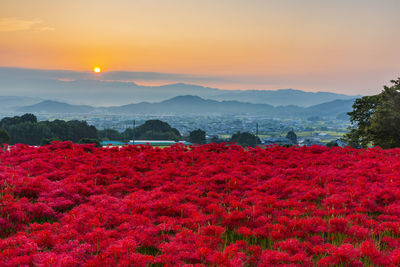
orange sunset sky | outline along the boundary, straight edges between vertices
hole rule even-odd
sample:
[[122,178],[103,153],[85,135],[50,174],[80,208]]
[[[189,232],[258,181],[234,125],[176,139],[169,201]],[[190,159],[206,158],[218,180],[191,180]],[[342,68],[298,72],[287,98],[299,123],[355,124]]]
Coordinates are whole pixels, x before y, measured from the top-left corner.
[[[0,67],[15,67],[43,69],[89,71],[98,65],[106,72],[120,70],[126,71],[188,74],[199,78],[198,84],[228,89],[268,89],[293,88],[311,91],[328,91],[352,94],[366,94],[378,92],[384,84],[400,76],[400,0],[338,0],[334,1],[306,0],[168,0],[73,0],[65,1],[43,0],[0,0]],[[185,80],[144,80],[134,80],[141,84],[158,84],[174,82],[185,82]],[[203,77],[221,77],[208,80]]]

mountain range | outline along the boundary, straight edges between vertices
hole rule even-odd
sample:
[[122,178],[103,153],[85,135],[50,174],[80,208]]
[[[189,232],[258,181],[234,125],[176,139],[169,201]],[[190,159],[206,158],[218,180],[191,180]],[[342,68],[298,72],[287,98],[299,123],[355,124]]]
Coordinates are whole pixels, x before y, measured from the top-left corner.
[[[96,76],[92,73],[71,71],[26,69],[16,68],[2,68],[0,70],[0,92],[5,95],[36,99],[37,103],[44,99],[49,99],[76,105],[89,105],[97,107],[106,106],[118,106],[144,102],[159,102],[179,96],[194,95],[205,99],[223,101],[236,101],[255,104],[268,104],[276,107],[281,106],[294,105],[302,107],[307,107],[335,100],[350,100],[361,96],[355,96],[325,92],[308,92],[292,89],[268,90],[224,90],[197,85],[182,83],[170,84],[159,86],[143,86],[131,81],[125,80],[131,77],[145,77],[162,76],[162,74],[152,73],[122,72],[109,72]],[[14,103],[15,107],[28,105],[25,103]],[[2,102],[0,98],[0,106]]]
[[95,107],[87,105],[73,105],[61,102],[48,100],[32,105],[20,107],[15,111],[26,113],[53,113],[106,114],[164,114],[207,115],[261,115],[279,117],[303,117],[319,115],[320,116],[335,117],[343,113],[351,111],[354,99],[344,100],[336,100],[308,107],[301,107],[292,105],[275,107],[268,104],[257,104],[235,101],[218,101],[189,95],[175,97],[156,103],[143,102],[135,104],[107,107]]

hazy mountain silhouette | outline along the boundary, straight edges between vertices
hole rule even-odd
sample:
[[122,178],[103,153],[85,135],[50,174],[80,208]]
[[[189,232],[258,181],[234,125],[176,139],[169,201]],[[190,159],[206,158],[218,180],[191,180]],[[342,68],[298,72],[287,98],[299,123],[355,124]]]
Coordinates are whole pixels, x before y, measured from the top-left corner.
[[28,106],[18,108],[17,111],[21,112],[34,113],[78,113],[82,114],[89,113],[95,110],[96,108],[90,106],[84,105],[73,105],[61,102],[55,101],[47,100],[36,104]]
[[338,115],[342,113],[346,113],[352,111],[352,106],[354,102],[355,99],[351,99],[349,100],[336,100],[312,106],[306,109],[309,114],[317,114],[320,116],[328,116],[331,114],[336,114]]
[[5,111],[7,111],[15,109],[22,106],[31,105],[43,101],[43,99],[37,98],[18,96],[0,96],[0,110]]
[[288,89],[282,89],[278,90],[272,90],[268,91],[252,90],[240,91],[226,92],[213,97],[213,99],[220,100],[234,100],[243,102],[258,103],[265,103],[270,104],[276,106],[295,105],[300,106],[310,106],[339,99],[344,100],[349,99],[353,99],[360,96],[352,96],[327,92],[305,92],[300,90]]
[[184,75],[177,75],[158,73],[120,72],[103,73],[101,77],[88,72],[45,70],[38,70],[14,68],[0,68],[0,89],[3,94],[30,97],[38,97],[44,99],[50,99],[73,104],[100,106],[106,106],[125,105],[130,103],[151,102],[159,102],[176,96],[189,95],[195,95],[204,98],[222,101],[237,101],[258,104],[267,104],[275,106],[291,105],[304,106],[309,106],[339,99],[351,99],[359,97],[325,92],[316,93],[290,89],[273,90],[223,90],[196,85],[181,83],[158,86],[142,86],[132,82],[117,81],[111,79],[117,79],[141,77],[155,78],[159,77],[164,78],[171,76],[177,78]]
[[144,102],[136,104],[132,104],[108,108],[107,110],[113,113],[142,113],[165,114],[169,114],[173,113],[178,114],[235,114],[265,112],[273,110],[273,106],[265,104],[255,104],[232,101],[225,101],[207,100],[197,96],[187,95],[185,96],[179,96],[157,103],[152,103]]
[[46,113],[79,113],[83,114],[88,113],[125,114],[175,114],[179,115],[183,114],[188,115],[226,115],[241,114],[260,115],[284,117],[303,117],[316,115],[334,117],[341,113],[351,111],[354,100],[336,100],[313,106],[306,108],[292,105],[275,107],[267,104],[256,104],[234,101],[220,101],[204,99],[197,96],[187,95],[176,97],[156,103],[142,102],[140,103],[109,107],[96,107],[78,105],[74,105],[53,101],[44,101],[37,104],[19,108],[17,112]]

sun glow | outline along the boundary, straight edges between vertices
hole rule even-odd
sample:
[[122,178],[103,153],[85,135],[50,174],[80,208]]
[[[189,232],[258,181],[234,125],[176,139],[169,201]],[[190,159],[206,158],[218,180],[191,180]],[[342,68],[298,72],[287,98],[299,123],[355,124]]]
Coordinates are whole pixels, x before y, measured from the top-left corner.
[[101,68],[100,67],[96,67],[92,70],[96,73],[100,73],[101,72]]

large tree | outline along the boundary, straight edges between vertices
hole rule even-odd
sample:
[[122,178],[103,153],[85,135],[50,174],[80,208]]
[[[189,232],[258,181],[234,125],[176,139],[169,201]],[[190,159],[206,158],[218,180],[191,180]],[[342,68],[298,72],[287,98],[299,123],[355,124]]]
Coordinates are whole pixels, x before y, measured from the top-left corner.
[[198,144],[205,144],[206,142],[206,136],[205,131],[204,131],[200,129],[196,129],[198,130],[191,131],[189,134],[189,140],[191,143]]
[[297,136],[293,130],[292,130],[288,132],[286,136],[286,138],[290,140],[294,145],[298,143],[297,140]]
[[135,128],[134,133],[135,140],[142,140],[140,139],[149,140],[172,140],[179,141],[182,137],[180,133],[177,129],[171,127],[168,123],[158,120],[147,120],[145,123]]
[[251,133],[247,132],[238,132],[234,134],[233,134],[230,140],[230,141],[238,144],[245,147],[249,146],[254,147],[259,144],[261,143],[260,139],[255,135]]
[[400,147],[400,77],[396,80],[391,80],[392,86],[384,86],[384,90],[379,94],[371,96],[365,96],[356,100],[353,106],[353,111],[348,113],[352,125],[349,132],[345,137],[351,146],[357,146],[366,147],[370,145],[377,146],[384,148],[391,148]]

